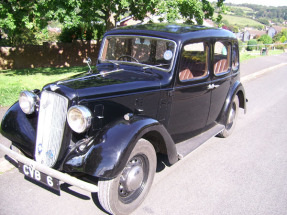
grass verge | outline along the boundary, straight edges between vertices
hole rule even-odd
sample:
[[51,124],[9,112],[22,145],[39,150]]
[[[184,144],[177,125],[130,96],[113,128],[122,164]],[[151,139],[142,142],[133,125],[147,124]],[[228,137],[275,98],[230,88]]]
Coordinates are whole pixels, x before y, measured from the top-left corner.
[[0,71],[0,107],[11,106],[14,102],[18,100],[19,93],[23,90],[42,89],[43,86],[49,83],[69,77],[77,74],[81,72],[88,71],[88,67],[73,67],[69,68],[40,68],[30,69],[8,70],[4,70]]
[[[259,57],[263,57],[265,55],[260,55],[260,51],[244,51],[246,52],[241,52],[240,55],[240,62],[241,62],[251,59]],[[280,54],[284,52],[283,50],[278,49],[276,50],[270,50],[268,51],[268,55],[276,55]]]

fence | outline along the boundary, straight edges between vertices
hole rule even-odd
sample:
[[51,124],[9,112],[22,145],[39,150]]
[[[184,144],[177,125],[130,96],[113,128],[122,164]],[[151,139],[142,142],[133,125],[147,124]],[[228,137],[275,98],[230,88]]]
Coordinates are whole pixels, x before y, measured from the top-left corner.
[[84,65],[83,60],[89,56],[94,62],[97,58],[100,45],[95,43],[85,42],[81,42],[77,41],[72,43],[45,43],[42,45],[26,45],[15,47],[0,47],[0,69],[22,69],[26,68],[49,67],[62,67],[79,66]]
[[276,43],[272,44],[262,44],[250,45],[244,44],[239,46],[243,48],[247,47],[245,48],[250,47],[256,47],[256,50],[260,50],[265,48],[272,49],[276,49],[276,48],[285,50],[286,48],[287,50],[287,43]]

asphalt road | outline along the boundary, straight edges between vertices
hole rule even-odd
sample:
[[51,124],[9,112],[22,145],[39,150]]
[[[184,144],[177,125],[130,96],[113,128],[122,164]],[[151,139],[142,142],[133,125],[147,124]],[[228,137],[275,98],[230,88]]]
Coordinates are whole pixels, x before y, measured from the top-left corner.
[[[208,141],[182,160],[170,167],[166,167],[156,174],[152,189],[143,204],[132,214],[205,214],[287,214],[287,124],[285,120],[287,116],[287,92],[286,88],[287,72],[287,65],[251,79],[246,79],[244,84],[249,101],[247,116],[241,112],[234,133],[226,139],[214,138]],[[56,214],[67,214],[71,215],[82,214],[106,214],[98,206],[96,195],[71,187],[62,187],[61,197],[56,195],[24,179],[23,175],[19,173],[17,168],[0,175],[0,214],[19,214],[26,215],[41,214],[45,215]]]

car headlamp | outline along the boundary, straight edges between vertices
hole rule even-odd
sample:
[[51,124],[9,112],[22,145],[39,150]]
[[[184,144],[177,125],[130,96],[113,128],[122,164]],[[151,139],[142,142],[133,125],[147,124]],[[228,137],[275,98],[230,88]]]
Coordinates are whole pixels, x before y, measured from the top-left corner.
[[35,108],[39,99],[39,97],[35,94],[33,92],[27,91],[23,91],[20,93],[19,100],[19,104],[22,110],[25,114],[32,114],[35,110]]
[[79,105],[75,105],[77,106],[72,106],[68,111],[67,119],[68,123],[72,130],[78,133],[82,133],[86,131],[91,125],[91,123],[92,115],[90,111],[87,107]]

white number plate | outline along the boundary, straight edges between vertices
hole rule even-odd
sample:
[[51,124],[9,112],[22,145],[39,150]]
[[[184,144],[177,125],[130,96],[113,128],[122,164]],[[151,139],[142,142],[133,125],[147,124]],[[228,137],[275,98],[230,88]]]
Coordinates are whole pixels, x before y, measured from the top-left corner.
[[18,162],[18,165],[19,171],[28,177],[34,179],[34,180],[46,185],[49,187],[54,189],[58,191],[60,190],[59,184],[59,180],[45,174],[27,165],[20,162]]

